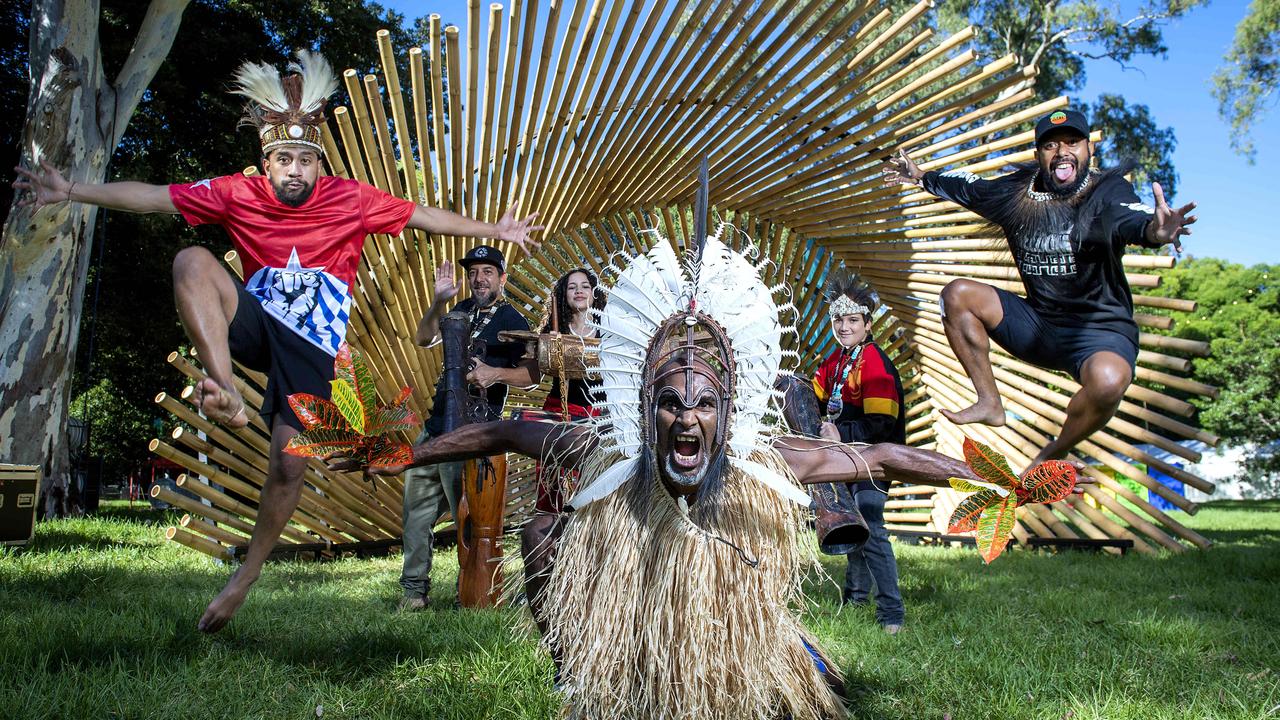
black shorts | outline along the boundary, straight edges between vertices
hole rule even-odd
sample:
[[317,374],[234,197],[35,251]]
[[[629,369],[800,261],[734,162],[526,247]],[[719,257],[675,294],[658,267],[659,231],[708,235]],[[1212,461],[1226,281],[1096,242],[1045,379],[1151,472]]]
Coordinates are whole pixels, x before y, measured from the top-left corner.
[[1097,352],[1110,351],[1124,358],[1133,372],[1138,352],[1137,343],[1128,336],[1105,327],[1071,327],[1053,324],[1043,319],[1020,295],[995,287],[1003,308],[1003,320],[990,334],[991,339],[1017,358],[1045,368],[1066,371],[1079,382],[1081,367],[1088,358]]
[[334,357],[291,330],[280,321],[267,313],[258,300],[239,286],[237,311],[227,333],[231,356],[246,367],[266,374],[267,382],[260,414],[270,426],[276,413],[284,423],[301,431],[303,427],[288,403],[288,395],[302,391],[329,399],[334,375]]

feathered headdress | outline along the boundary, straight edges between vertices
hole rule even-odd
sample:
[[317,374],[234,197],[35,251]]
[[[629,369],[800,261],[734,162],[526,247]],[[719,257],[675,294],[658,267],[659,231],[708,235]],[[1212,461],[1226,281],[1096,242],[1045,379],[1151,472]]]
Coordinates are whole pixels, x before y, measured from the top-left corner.
[[863,314],[869,316],[876,309],[879,300],[878,295],[858,274],[849,272],[842,264],[829,273],[824,290],[824,296],[829,305],[830,316],[834,318],[850,314]]
[[324,120],[324,110],[328,97],[338,89],[338,82],[330,65],[323,56],[300,49],[297,53],[298,62],[289,64],[288,69],[292,74],[282,77],[277,69],[264,63],[245,62],[235,74],[233,93],[250,98],[242,124],[250,124],[258,130],[264,154],[280,145],[302,145],[323,153],[320,127]]
[[796,359],[796,353],[781,349],[783,334],[795,332],[794,324],[783,324],[779,315],[792,307],[774,300],[783,287],[770,287],[762,278],[753,247],[739,253],[715,236],[707,238],[700,251],[681,262],[669,242],[661,237],[647,253],[615,263],[617,280],[608,291],[608,303],[594,324],[601,330],[600,363],[604,412],[596,426],[604,450],[619,453],[623,458],[568,502],[575,509],[611,494],[636,472],[644,449],[655,443],[653,420],[655,375],[663,362],[678,351],[697,356],[703,365],[717,371],[725,405],[721,408],[717,437],[730,462],[789,499],[808,507],[809,496],[778,474],[748,459],[752,452],[769,441],[765,434],[768,417],[777,417],[779,407],[774,382],[785,358]]

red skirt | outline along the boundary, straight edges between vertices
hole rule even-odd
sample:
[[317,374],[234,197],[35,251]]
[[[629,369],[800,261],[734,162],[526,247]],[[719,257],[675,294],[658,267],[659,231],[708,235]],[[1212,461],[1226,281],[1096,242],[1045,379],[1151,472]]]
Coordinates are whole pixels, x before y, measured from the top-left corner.
[[[572,489],[578,477],[578,471],[557,468],[553,470],[544,467],[543,463],[537,463],[535,470],[537,489],[535,511],[540,512],[558,514],[562,512],[568,489]],[[579,421],[600,415],[600,409],[570,403],[567,407],[570,421]],[[543,411],[549,414],[547,419],[563,421],[564,406],[558,398],[548,397],[544,402]]]

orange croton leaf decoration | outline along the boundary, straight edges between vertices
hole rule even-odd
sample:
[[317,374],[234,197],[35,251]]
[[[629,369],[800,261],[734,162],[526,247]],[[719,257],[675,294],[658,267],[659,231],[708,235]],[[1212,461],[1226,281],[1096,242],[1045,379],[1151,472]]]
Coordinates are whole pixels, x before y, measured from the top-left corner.
[[412,461],[412,450],[409,444],[390,437],[394,432],[415,432],[419,421],[415,413],[406,406],[412,390],[406,386],[390,404],[378,404],[373,376],[360,351],[343,342],[335,359],[335,379],[331,382],[333,401],[307,393],[295,393],[288,397],[290,406],[304,426],[303,431],[287,442],[285,451],[298,457],[321,457],[334,452],[340,452],[371,467],[405,464]]
[[1016,508],[1026,503],[1051,503],[1064,499],[1072,492],[1077,480],[1075,468],[1067,462],[1052,460],[1042,463],[1029,471],[1024,478],[1018,478],[1012,471],[1006,459],[991,448],[966,437],[963,444],[965,460],[978,479],[950,478],[950,484],[956,491],[973,493],[958,505],[951,517],[948,532],[953,533],[975,531],[979,554],[988,564],[1001,554],[1009,541],[1015,522]]

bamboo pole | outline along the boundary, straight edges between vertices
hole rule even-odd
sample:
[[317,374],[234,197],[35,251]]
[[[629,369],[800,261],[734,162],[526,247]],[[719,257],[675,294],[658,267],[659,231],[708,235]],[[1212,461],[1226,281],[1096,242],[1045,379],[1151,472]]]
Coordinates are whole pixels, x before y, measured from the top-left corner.
[[150,491],[151,497],[188,512],[237,529],[248,534],[253,533],[253,524],[240,517],[226,512],[216,507],[206,505],[185,495],[174,492],[160,485],[153,485]]
[[186,513],[179,521],[179,526],[193,533],[204,536],[215,542],[231,547],[248,545],[249,537],[233,533]]
[[[945,284],[962,276],[1017,292],[1022,285],[1005,246],[974,214],[917,190],[881,187],[879,164],[897,146],[907,149],[926,167],[959,167],[985,174],[1031,158],[1029,124],[1042,114],[1066,106],[1066,98],[1035,98],[1030,86],[1036,74],[1009,55],[981,65],[969,48],[974,28],[937,39],[926,1],[899,11],[865,0],[849,5],[800,0],[757,5],[657,0],[651,4],[585,0],[539,8],[517,0],[504,20],[500,7],[468,0],[465,49],[456,26],[444,29],[439,14],[429,17],[424,48],[407,50],[412,103],[405,100],[389,32],[374,37],[387,98],[375,77],[343,74],[352,104],[335,111],[323,138],[330,172],[483,219],[491,219],[514,198],[549,225],[540,254],[511,259],[507,296],[535,322],[552,282],[568,268],[585,264],[609,281],[614,250],[641,251],[656,240],[642,232],[657,226],[677,251],[689,246],[694,167],[702,155],[710,157],[713,215],[755,237],[768,282],[790,287],[796,331],[782,342],[804,376],[834,347],[819,291],[830,269],[841,260],[864,271],[888,307],[872,328],[903,377],[911,441],[956,453],[961,433],[934,412],[973,397],[951,353],[936,302]],[[459,257],[471,238],[433,238],[413,232],[366,241],[352,301],[348,340],[366,352],[382,399],[404,384],[428,390],[439,375],[439,351],[415,347],[410,338],[433,294],[427,266]],[[1116,456],[1144,440],[1191,460],[1167,435],[1217,441],[1181,418],[1194,412],[1183,393],[1212,395],[1216,389],[1186,380],[1190,359],[1209,347],[1151,332],[1140,336],[1138,380],[1127,392],[1117,418],[1080,450],[1128,478],[1140,473]],[[1075,382],[996,352],[991,357],[1008,407],[1024,417],[1000,430],[966,428],[1021,463],[1029,459],[1057,429]],[[311,465],[300,508],[332,532],[383,537],[400,533],[399,480],[370,485]],[[1155,526],[1168,518],[1109,486],[1105,494],[1146,527],[1109,508],[1069,502],[1021,511],[1015,537],[1132,536],[1140,552],[1180,544]],[[209,437],[204,445],[179,432],[175,442],[203,453],[252,485],[262,483],[270,447],[263,422],[235,432],[215,427],[168,396],[157,402]],[[1174,321],[1164,310],[1190,311],[1195,303],[1139,294],[1134,299],[1141,327],[1166,332]],[[1121,259],[1134,288],[1155,287],[1169,257],[1134,255]],[[930,491],[894,503],[895,514],[949,501]],[[511,395],[511,404],[539,401],[546,387]],[[431,395],[422,391],[409,402],[418,413],[429,411]],[[513,486],[508,503],[528,503],[531,492]],[[934,520],[915,517],[902,522],[929,527]]]
[[166,539],[174,541],[201,552],[215,559],[226,561],[231,559],[230,550],[221,545],[204,537],[199,536],[170,525],[165,532]]
[[[357,540],[371,540],[377,536],[377,532],[371,532],[348,516],[344,507],[309,487],[304,486],[299,498],[299,508],[333,529],[333,533],[322,532],[318,533],[335,542],[347,542],[351,538],[344,538],[337,533],[344,533]],[[206,455],[213,461],[228,468],[242,477],[257,489],[262,487],[265,481],[267,469],[263,464],[253,464],[246,462],[199,438],[179,426],[172,431],[171,436],[175,441]]]
[[[205,478],[212,484],[216,484],[255,503],[260,500],[260,489],[247,482],[215,468],[157,439],[153,439],[147,447],[150,451],[185,468],[190,472]],[[342,543],[347,540],[299,507],[290,518],[321,537]],[[249,509],[254,512],[256,521],[256,511],[237,501],[231,500],[235,507],[223,506],[241,515],[240,509]],[[192,490],[198,493],[202,491]]]

